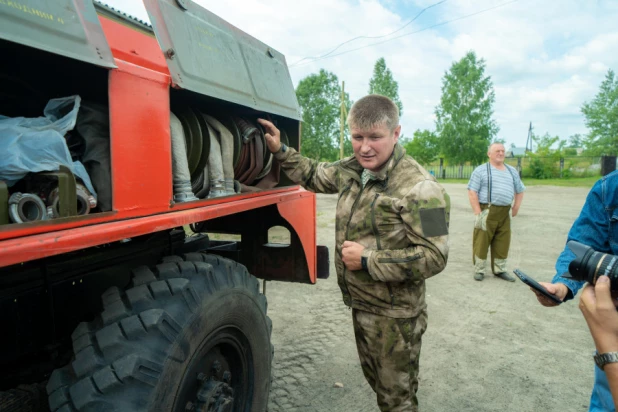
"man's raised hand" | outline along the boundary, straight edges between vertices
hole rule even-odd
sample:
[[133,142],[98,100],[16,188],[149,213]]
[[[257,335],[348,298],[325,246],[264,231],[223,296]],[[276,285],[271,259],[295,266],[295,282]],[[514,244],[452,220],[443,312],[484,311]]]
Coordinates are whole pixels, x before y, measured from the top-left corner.
[[281,146],[280,136],[280,132],[273,123],[269,121],[264,119],[258,118],[258,122],[264,127],[265,131],[265,137],[268,148],[271,153],[276,153],[280,150]]

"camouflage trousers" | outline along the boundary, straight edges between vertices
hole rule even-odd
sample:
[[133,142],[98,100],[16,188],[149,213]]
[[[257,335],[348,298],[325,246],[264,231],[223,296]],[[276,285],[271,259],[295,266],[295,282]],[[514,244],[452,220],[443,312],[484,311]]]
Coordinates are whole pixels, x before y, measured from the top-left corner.
[[[503,272],[507,272],[507,259],[510,246],[511,234],[511,229],[510,206],[500,206],[492,205],[489,209],[486,222],[486,230],[475,227],[473,235],[473,262],[475,266],[475,273],[485,273],[485,269],[489,247],[491,249],[491,269],[494,274]],[[483,211],[487,209],[487,205],[481,204],[481,208]]]
[[381,411],[402,412],[418,412],[418,401],[416,395],[418,388],[419,361],[421,346],[421,338],[427,327],[427,312],[423,311],[420,315],[414,318],[400,319],[386,317],[359,310],[353,309],[352,313],[354,329],[358,352],[362,369],[365,377],[377,396],[377,402]]

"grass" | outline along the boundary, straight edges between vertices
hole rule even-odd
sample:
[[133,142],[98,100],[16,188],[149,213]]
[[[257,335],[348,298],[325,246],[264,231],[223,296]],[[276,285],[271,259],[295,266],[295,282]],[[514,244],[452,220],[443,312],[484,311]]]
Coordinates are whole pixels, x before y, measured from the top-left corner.
[[578,178],[558,179],[536,179],[526,178],[522,179],[525,185],[530,186],[546,186],[550,185],[553,186],[576,187],[584,187],[591,188],[602,176],[593,176],[591,177]]
[[[522,178],[524,185],[529,186],[552,186],[575,187],[584,187],[591,188],[596,181],[600,179],[600,176],[592,176],[594,177],[576,178],[552,179],[542,179]],[[466,184],[469,179],[437,179],[441,183],[455,183]]]

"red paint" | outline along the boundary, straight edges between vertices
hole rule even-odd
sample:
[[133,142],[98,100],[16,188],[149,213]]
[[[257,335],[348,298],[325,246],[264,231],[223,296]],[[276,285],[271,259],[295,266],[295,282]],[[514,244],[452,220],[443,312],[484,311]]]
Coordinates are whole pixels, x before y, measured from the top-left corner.
[[165,74],[170,74],[162,51],[159,46],[154,34],[150,35],[135,30],[121,23],[100,16],[99,19],[109,45],[115,58],[121,60],[152,70]]
[[316,248],[315,195],[296,186],[249,194],[178,204],[172,203],[171,141],[169,123],[170,102],[169,93],[171,82],[165,59],[155,37],[104,17],[99,17],[118,68],[109,72],[109,99],[110,119],[113,211],[107,213],[17,225],[0,226],[0,267],[60,254],[240,212],[277,203],[281,215],[293,226],[300,238],[308,263],[311,283],[316,280]]
[[119,69],[110,72],[109,88],[110,92],[110,117],[112,162],[113,208],[119,211],[126,211],[132,216],[139,209],[148,214],[166,210],[172,197],[172,179],[169,92],[169,77],[156,72],[116,60]]
[[311,283],[315,283],[317,278],[317,256],[316,247],[317,243],[316,234],[316,202],[315,195],[312,195],[310,204],[306,199],[298,199],[288,202],[282,202],[277,205],[280,215],[294,227],[302,243],[306,258],[308,263]]
[[[284,211],[282,215],[298,232],[304,247],[312,251],[315,261],[315,233],[306,233],[308,218],[299,212],[303,210],[308,211],[315,211],[315,195],[301,188],[282,193],[273,193],[263,196],[253,197],[235,201],[134,219],[117,221],[90,226],[50,232],[36,235],[11,239],[0,242],[0,267],[56,255],[138,236],[220,217],[274,204]],[[310,279],[315,283],[315,262],[309,265]],[[293,210],[298,212],[288,213]]]

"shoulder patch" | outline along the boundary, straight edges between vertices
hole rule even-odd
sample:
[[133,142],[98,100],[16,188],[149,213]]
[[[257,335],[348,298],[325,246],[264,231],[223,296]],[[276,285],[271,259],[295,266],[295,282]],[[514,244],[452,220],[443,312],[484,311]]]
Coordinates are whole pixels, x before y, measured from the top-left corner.
[[424,237],[431,237],[447,235],[448,233],[448,226],[446,220],[445,208],[433,208],[429,209],[420,209],[420,218]]

